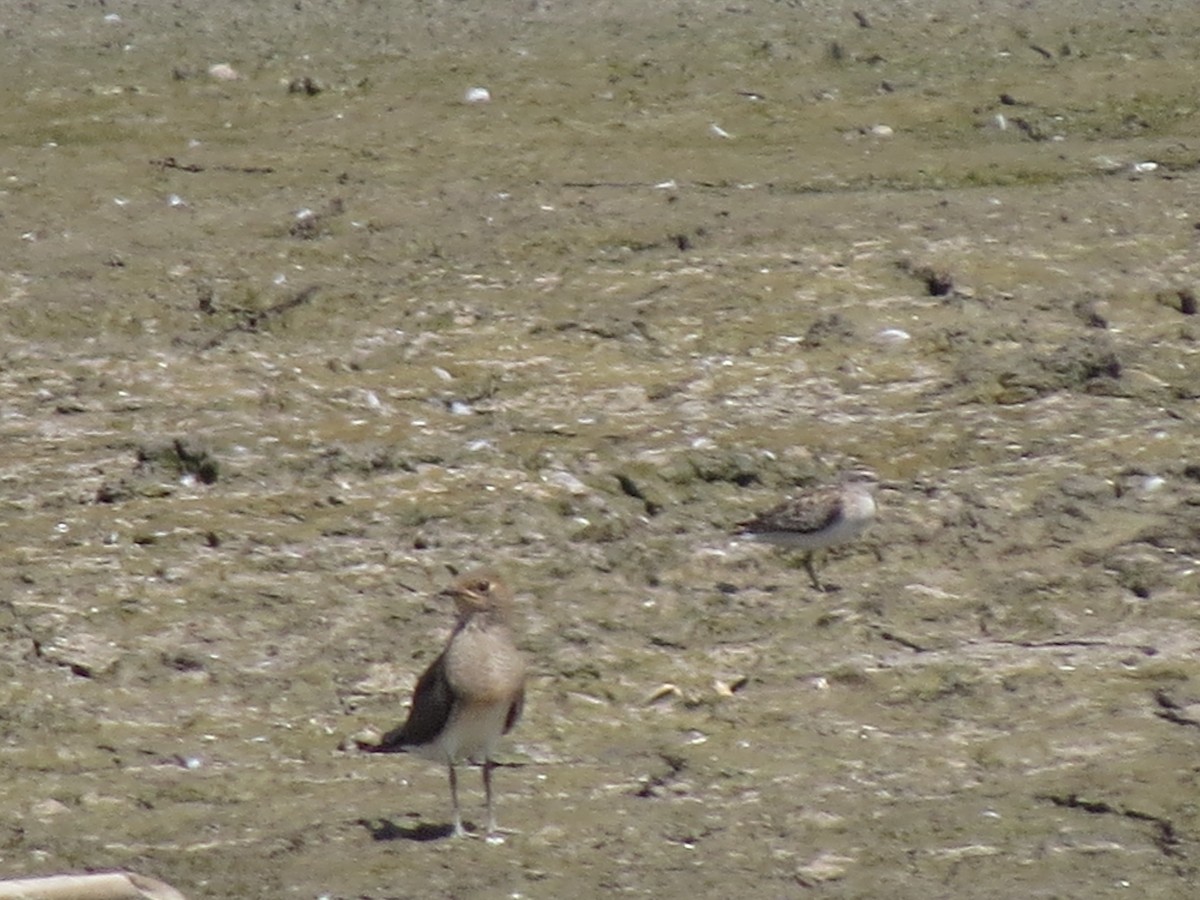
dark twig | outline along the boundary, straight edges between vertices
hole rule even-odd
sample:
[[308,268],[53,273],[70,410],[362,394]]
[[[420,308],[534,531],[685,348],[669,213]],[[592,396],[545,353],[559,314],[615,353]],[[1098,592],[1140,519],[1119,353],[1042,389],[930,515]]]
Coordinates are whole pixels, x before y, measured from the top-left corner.
[[1061,808],[1076,809],[1093,814],[1103,814],[1116,815],[1138,821],[1148,822],[1155,826],[1156,832],[1154,843],[1165,856],[1172,857],[1182,856],[1182,852],[1179,848],[1181,838],[1170,820],[1134,809],[1118,807],[1104,801],[1090,800],[1079,797],[1076,793],[1064,794],[1044,794],[1034,795],[1036,800],[1047,801]]
[[310,285],[289,297],[263,310],[245,312],[242,320],[235,324],[224,329],[197,347],[202,351],[211,350],[218,346],[234,333],[241,332],[253,333],[258,331],[270,321],[308,302],[319,289],[321,285]]

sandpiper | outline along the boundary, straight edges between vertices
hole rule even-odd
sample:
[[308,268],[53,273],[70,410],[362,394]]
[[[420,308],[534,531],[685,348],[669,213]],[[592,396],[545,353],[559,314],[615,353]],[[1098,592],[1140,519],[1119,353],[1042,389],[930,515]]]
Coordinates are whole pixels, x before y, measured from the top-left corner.
[[514,727],[522,713],[524,698],[525,662],[514,644],[510,626],[514,595],[496,572],[484,568],[459,577],[442,593],[456,602],[457,622],[442,652],[418,679],[406,721],[383,736],[379,744],[362,748],[374,752],[410,752],[447,765],[453,812],[453,834],[465,835],[458,798],[456,763],[469,759],[482,764],[487,810],[487,835],[497,833],[492,787],[493,754],[499,738]]
[[804,565],[816,590],[825,590],[817,576],[812,562],[817,550],[855,539],[866,529],[875,516],[876,506],[872,494],[877,479],[873,472],[858,470],[844,476],[838,483],[808,490],[738,525],[736,536],[805,551]]

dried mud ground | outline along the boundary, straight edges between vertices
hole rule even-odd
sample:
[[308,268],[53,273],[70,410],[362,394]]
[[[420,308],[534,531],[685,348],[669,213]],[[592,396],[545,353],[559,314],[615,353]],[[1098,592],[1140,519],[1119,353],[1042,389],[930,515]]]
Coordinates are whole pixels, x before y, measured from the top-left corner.
[[[1195,897],[1200,863],[1200,365],[1195,297],[1200,196],[1196,4],[974,3],[321,3],[3,3],[0,143],[0,873],[11,876],[124,866],[169,881],[192,897]],[[520,591],[520,640],[532,663],[527,716],[506,744],[497,781],[504,842],[442,839],[449,812],[444,772],[417,758],[374,758],[341,749],[356,732],[393,725],[451,621],[435,592],[457,567],[497,563]],[[737,519],[856,463],[880,473],[880,516],[868,539],[832,552],[818,593],[794,557],[728,540]],[[479,778],[462,778],[468,821],[482,821]],[[490,103],[463,102],[470,87],[488,88]]]

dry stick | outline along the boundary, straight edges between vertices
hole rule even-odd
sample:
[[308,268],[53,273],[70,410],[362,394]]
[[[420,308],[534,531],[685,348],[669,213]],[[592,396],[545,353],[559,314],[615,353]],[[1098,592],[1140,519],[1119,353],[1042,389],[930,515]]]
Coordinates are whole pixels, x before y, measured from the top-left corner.
[[223,330],[199,346],[199,350],[204,351],[213,349],[221,344],[230,336],[238,332],[247,332],[252,333],[258,331],[267,321],[306,303],[314,296],[321,286],[317,285],[310,285],[288,298],[265,309],[251,313],[242,321]]
[[[180,163],[173,157],[169,156],[163,158],[150,160],[150,164],[164,169],[173,169],[189,173],[201,173],[206,171],[206,167],[192,163]],[[245,174],[273,174],[274,168],[267,166],[246,166],[216,165],[210,167],[218,171],[231,172]]]
[[57,875],[48,877],[0,881],[0,900],[186,900],[183,894],[173,887],[155,879],[127,872],[111,872],[98,874],[74,875]]

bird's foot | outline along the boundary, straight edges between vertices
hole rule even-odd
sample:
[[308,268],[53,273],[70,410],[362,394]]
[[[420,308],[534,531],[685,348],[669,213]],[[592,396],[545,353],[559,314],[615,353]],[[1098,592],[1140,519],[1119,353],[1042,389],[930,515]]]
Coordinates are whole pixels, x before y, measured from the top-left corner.
[[519,830],[510,828],[501,828],[492,823],[484,836],[486,841],[490,844],[504,844],[507,836],[517,835],[521,833]]

